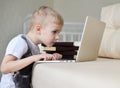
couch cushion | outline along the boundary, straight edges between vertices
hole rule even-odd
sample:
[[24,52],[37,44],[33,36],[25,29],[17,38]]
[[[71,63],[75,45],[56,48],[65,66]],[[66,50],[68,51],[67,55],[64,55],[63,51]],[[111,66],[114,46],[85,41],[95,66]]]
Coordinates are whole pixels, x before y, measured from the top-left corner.
[[120,59],[120,4],[115,4],[110,6],[104,7],[102,8],[101,19],[103,21],[106,23],[106,26],[102,41],[99,53],[99,56],[105,57],[116,58]]
[[63,63],[65,62],[57,63],[44,63],[36,62],[34,65],[33,71],[32,82],[33,88],[120,88],[120,68],[119,70],[120,64],[120,60],[102,59],[101,60],[100,58],[95,61],[84,62],[74,63]]

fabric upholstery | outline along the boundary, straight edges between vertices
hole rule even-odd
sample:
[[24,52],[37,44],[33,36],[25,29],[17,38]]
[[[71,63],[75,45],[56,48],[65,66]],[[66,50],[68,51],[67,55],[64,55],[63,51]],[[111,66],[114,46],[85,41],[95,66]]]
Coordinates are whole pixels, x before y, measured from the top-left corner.
[[69,63],[71,62],[65,63],[64,62],[58,63],[42,63],[36,62],[34,66],[33,72],[33,76],[32,81],[33,88],[120,88],[120,69],[117,67],[120,67],[120,60],[103,58],[99,58],[95,61],[84,62],[74,63]]
[[101,20],[105,22],[106,24],[106,26],[105,30],[101,44],[100,50],[99,52],[99,56],[104,57],[115,58],[120,59],[120,3],[116,4],[105,7],[102,8],[101,16]]

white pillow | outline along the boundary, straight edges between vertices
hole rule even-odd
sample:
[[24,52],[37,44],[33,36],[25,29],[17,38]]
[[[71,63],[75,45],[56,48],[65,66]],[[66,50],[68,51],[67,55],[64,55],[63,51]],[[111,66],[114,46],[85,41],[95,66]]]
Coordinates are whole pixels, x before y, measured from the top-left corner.
[[104,57],[115,58],[119,58],[120,60],[120,28],[119,30],[115,30],[109,29],[110,30],[105,30],[105,31],[102,42],[101,41],[101,46],[99,52],[99,56]]
[[102,8],[101,19],[103,21],[106,23],[106,27],[105,30],[101,44],[99,52],[99,56],[112,58],[116,58],[120,59],[120,3],[118,4],[116,4]]

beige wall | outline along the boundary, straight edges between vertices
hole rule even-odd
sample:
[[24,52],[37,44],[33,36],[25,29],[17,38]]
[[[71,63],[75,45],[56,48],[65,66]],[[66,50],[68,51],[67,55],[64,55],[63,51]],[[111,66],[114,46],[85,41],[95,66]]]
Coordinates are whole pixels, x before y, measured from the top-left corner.
[[93,16],[97,18],[100,18],[101,7],[109,5],[114,3],[118,3],[119,2],[120,4],[120,0],[54,0],[54,8],[60,12],[63,16],[66,22],[84,22],[86,16],[88,15]]

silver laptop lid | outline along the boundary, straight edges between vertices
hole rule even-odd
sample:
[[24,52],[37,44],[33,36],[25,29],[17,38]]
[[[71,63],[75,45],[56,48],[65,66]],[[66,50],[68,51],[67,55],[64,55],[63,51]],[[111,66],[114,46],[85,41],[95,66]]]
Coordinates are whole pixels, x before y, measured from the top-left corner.
[[82,35],[81,39],[81,43],[79,48],[78,53],[76,57],[76,61],[85,61],[96,60],[96,59],[98,55],[99,49],[101,42],[105,27],[105,23],[92,17],[88,16],[87,15],[86,19]]

